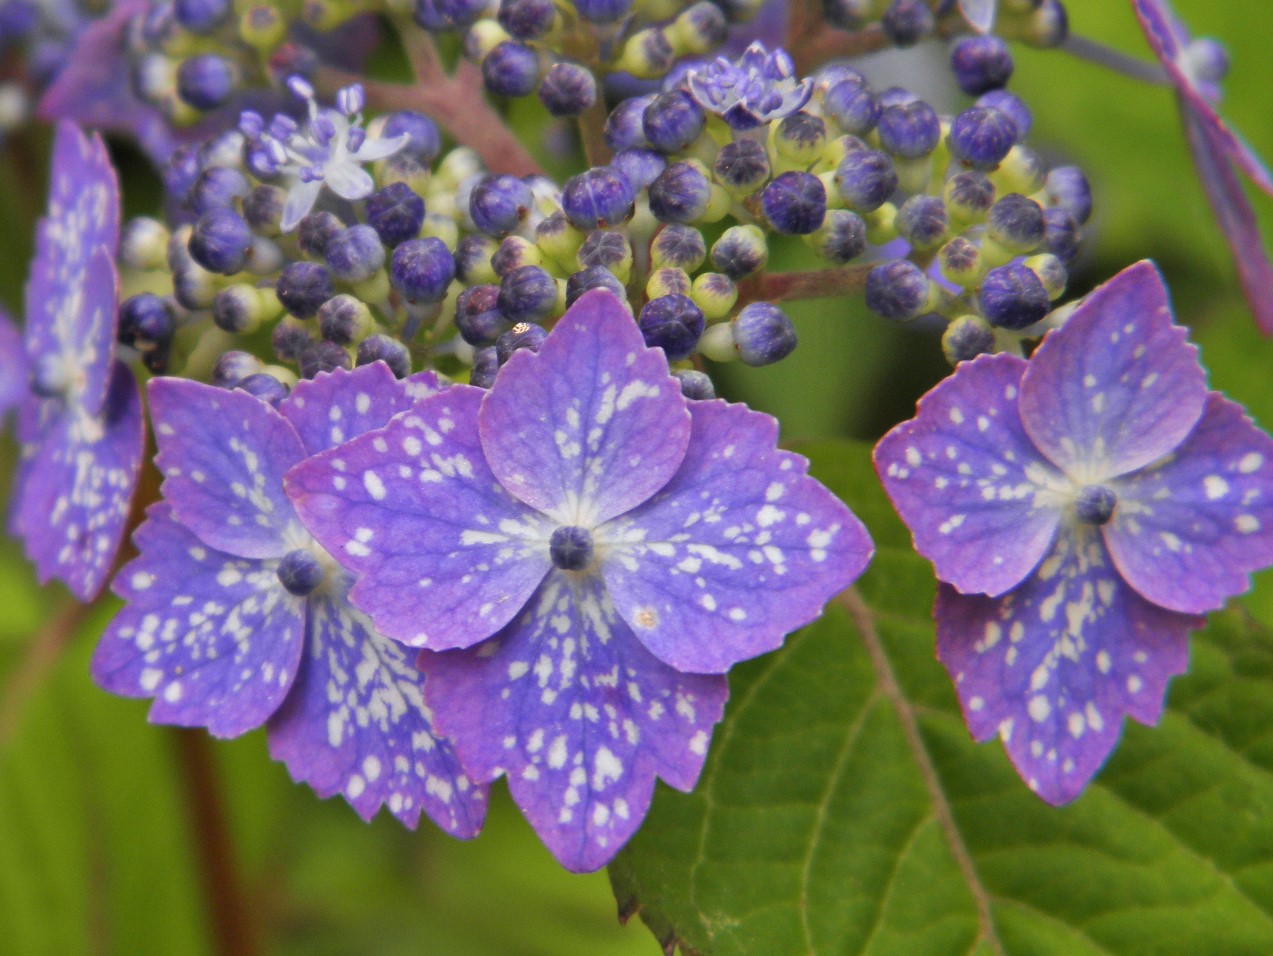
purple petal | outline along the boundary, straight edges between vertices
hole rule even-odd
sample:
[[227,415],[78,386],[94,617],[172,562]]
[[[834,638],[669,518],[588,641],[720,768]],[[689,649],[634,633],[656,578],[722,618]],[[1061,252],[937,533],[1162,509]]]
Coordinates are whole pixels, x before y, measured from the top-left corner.
[[[27,552],[34,563],[41,583],[55,577],[63,580],[75,595],[85,602],[95,597],[106,582],[124,533],[144,448],[144,423],[140,395],[130,369],[116,361],[105,405],[96,417],[73,404],[51,422],[49,429],[21,466],[14,494],[11,528],[25,539]],[[51,400],[36,403],[45,408],[61,403]]]
[[398,381],[384,362],[374,362],[351,371],[337,369],[300,382],[280,405],[279,410],[296,430],[307,454],[316,454],[372,430],[383,427],[395,415],[410,408],[414,401],[441,390],[434,375],[416,376],[417,381]]
[[1212,392],[1198,427],[1178,450],[1162,462],[1112,483],[1119,500],[1110,523],[1104,527],[1105,539],[1119,572],[1140,595],[1156,604],[1183,613],[1197,613],[1218,609],[1228,598],[1249,588],[1249,574],[1273,563],[1273,439],[1255,427],[1239,406]]
[[415,828],[422,810],[448,833],[466,839],[480,832],[486,809],[486,788],[472,783],[460,767],[451,745],[437,735],[422,695],[423,676],[414,664],[414,652],[376,633],[368,620],[341,599],[310,599],[308,633],[296,684],[269,724],[270,755],[286,764],[294,779],[306,782],[323,798],[340,792],[363,818],[369,820],[383,804],[408,827]]
[[369,614],[381,632],[410,644],[440,650],[468,646],[486,638],[508,623],[523,607],[551,567],[548,544],[552,529],[543,518],[506,493],[491,473],[478,442],[477,415],[485,391],[468,386],[454,386],[418,403],[413,410],[392,420],[387,427],[305,461],[287,475],[287,488],[307,529],[337,560],[360,577],[350,596],[353,604]]
[[298,668],[304,624],[303,601],[289,594],[278,581],[275,561],[245,560],[208,547],[179,522],[166,502],[153,506],[135,536],[141,555],[120,571],[114,590],[128,602],[107,629],[92,659],[93,679],[103,688],[120,695],[155,698],[149,714],[151,722],[206,727],[214,736],[233,737],[259,726],[276,710],[288,692]]
[[1177,57],[1181,54],[1189,38],[1182,25],[1173,15],[1168,4],[1161,0],[1133,0],[1133,8],[1152,51],[1164,66],[1174,65]]
[[[117,325],[118,275],[114,260],[114,249],[118,233],[118,193],[114,191],[114,174],[107,163],[105,180],[83,163],[66,168],[77,159],[81,146],[92,155],[102,148],[99,141],[90,145],[76,130],[74,137],[63,132],[74,127],[59,126],[48,214],[37,226],[37,249],[27,286],[26,349],[29,361],[56,356],[66,363],[76,376],[73,399],[91,414],[97,413],[105,400],[113,356]],[[59,196],[68,187],[64,179],[78,175],[84,178],[82,192],[66,199]]]
[[151,5],[143,0],[118,4],[104,16],[90,23],[79,36],[68,56],[66,66],[39,100],[37,115],[44,121],[69,120],[86,127],[134,135],[156,162],[163,162],[175,147],[176,139],[161,111],[139,100],[134,93],[130,78],[130,64],[126,49],[128,27],[135,16],[144,14]]
[[537,353],[517,351],[502,369],[482,406],[479,423],[482,445],[492,471],[508,492],[564,525],[595,526],[647,500],[673,476],[684,456],[690,428],[686,402],[661,350],[647,348],[631,315],[611,292],[595,290],[582,296],[564,315]]
[[1092,292],[1060,329],[1050,332],[1035,352],[1022,379],[1019,409],[1024,429],[1042,453],[1078,483],[1099,482],[1150,464],[1177,447],[1199,419],[1206,396],[1205,377],[1194,346],[1186,342],[1186,330],[1173,323],[1165,285],[1154,264],[1144,261],[1127,268]]
[[1052,491],[1065,481],[1039,453],[1023,428],[1015,405],[1026,361],[1006,353],[961,363],[953,374],[920,399],[916,417],[896,427],[881,440],[874,453],[875,466],[895,507],[911,531],[916,550],[935,564],[937,577],[965,593],[999,595],[1020,583],[1052,545],[1061,512]]
[[164,477],[163,493],[180,521],[208,545],[239,557],[258,558],[281,557],[302,539],[298,520],[283,490],[282,478],[286,470],[305,456],[300,440],[289,422],[266,403],[245,392],[226,390],[191,381],[163,378],[152,380],[149,386],[150,409],[158,446],[156,463]]
[[427,698],[470,773],[483,782],[506,774],[512,795],[529,822],[561,864],[574,872],[595,870],[609,861],[637,828],[647,811],[656,775],[680,790],[691,790],[703,765],[713,726],[720,720],[728,690],[724,676],[681,674],[652,657],[619,618],[598,576],[553,572],[516,622],[488,643],[466,651],[421,654]]
[[989,33],[993,27],[994,21],[996,16],[998,0],[958,0],[960,10],[965,20],[980,33]]
[[1199,117],[1182,101],[1182,115],[1191,152],[1214,214],[1234,257],[1240,283],[1257,325],[1265,335],[1273,335],[1273,265],[1264,249],[1263,240],[1254,211],[1231,167],[1224,157],[1225,147],[1214,126]]
[[936,607],[938,655],[954,681],[969,730],[979,742],[1000,735],[1015,766],[1029,787],[1051,804],[1063,804],[1076,798],[1116,745],[1124,714],[1150,725],[1159,720],[1168,678],[1185,670],[1188,658],[1187,635],[1203,621],[1150,605],[1122,582],[1093,529],[1058,535],[1056,547],[1033,577],[1003,597],[963,596],[947,585],[940,585]]
[[828,599],[851,584],[864,569],[874,549],[865,528],[850,510],[808,474],[805,459],[775,448],[779,430],[775,419],[740,406],[715,401],[693,403],[691,440],[681,468],[664,489],[645,504],[596,531],[604,543],[602,573],[620,616],[650,651],[677,670],[699,673],[722,673],[736,662],[780,647],[785,635],[817,617]]
[[26,363],[21,334],[5,311],[0,308],[0,420],[15,406],[26,390]]

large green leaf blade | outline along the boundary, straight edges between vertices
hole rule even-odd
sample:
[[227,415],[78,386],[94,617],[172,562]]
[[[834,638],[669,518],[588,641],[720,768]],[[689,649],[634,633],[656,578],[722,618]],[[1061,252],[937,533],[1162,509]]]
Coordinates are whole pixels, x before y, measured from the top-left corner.
[[807,447],[817,475],[858,510],[875,537],[879,555],[856,589],[774,655],[744,664],[731,678],[733,697],[698,789],[687,796],[661,787],[646,824],[609,870],[621,910],[637,912],[666,946],[704,954],[926,954],[979,953],[1078,954],[1273,953],[1273,640],[1240,608],[1217,615],[1194,641],[1191,672],[1172,686],[1169,711],[1157,729],[1128,724],[1120,749],[1085,795],[1067,808],[1051,808],[1027,792],[996,743],[977,745],[968,736],[947,676],[933,656],[932,576],[882,496],[864,448],[829,444]]

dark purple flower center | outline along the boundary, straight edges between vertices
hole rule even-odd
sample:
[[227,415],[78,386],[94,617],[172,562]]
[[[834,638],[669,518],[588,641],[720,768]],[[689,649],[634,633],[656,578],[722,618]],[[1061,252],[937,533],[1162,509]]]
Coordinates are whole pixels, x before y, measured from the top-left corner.
[[307,596],[313,592],[323,580],[324,571],[318,560],[306,549],[296,549],[285,555],[280,562],[276,572],[279,580],[285,589],[294,595],[302,597]]
[[1110,520],[1117,504],[1117,497],[1113,491],[1103,485],[1088,485],[1081,489],[1075,500],[1076,514],[1080,521],[1095,526],[1102,526]]
[[594,552],[593,539],[590,531],[580,526],[564,526],[554,530],[549,543],[550,557],[555,567],[568,571],[582,571],[591,564]]

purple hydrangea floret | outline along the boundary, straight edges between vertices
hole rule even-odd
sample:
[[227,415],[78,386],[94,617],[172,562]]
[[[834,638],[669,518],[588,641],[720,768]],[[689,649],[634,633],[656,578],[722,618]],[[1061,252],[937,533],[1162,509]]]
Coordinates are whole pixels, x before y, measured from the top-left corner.
[[648,348],[623,302],[610,291],[594,290],[578,299],[536,352],[514,352],[489,391],[459,385],[425,400],[387,426],[301,464],[288,473],[287,487],[306,526],[358,579],[350,598],[387,633],[422,651],[428,700],[470,774],[483,783],[505,774],[514,799],[560,863],[574,871],[593,870],[610,860],[645,817],[656,776],[682,791],[694,786],[727,695],[725,673],[734,662],[777,648],[787,633],[817,617],[827,599],[855,579],[871,556],[870,539],[856,516],[806,473],[806,460],[776,448],[777,422],[740,405],[685,400],[661,350]]
[[1266,193],[1273,196],[1273,177],[1261,159],[1220,117],[1215,107],[1221,96],[1220,83],[1228,67],[1226,54],[1214,40],[1192,39],[1165,0],[1134,0],[1133,6],[1147,40],[1175,88],[1190,149],[1215,216],[1233,254],[1244,293],[1260,329],[1267,335],[1273,335],[1273,264],[1266,254],[1255,213],[1234,170],[1235,166]]
[[422,679],[409,650],[377,633],[370,621],[347,603],[348,575],[304,530],[283,490],[283,473],[307,456],[384,424],[418,398],[439,388],[431,372],[400,383],[383,363],[375,362],[352,371],[337,370],[300,383],[277,409],[244,391],[228,391],[189,381],[157,378],[148,389],[164,493],[134,537],[141,555],[121,570],[113,589],[128,603],[108,628],[93,658],[92,675],[101,686],[121,695],[152,697],[151,721],[206,728],[215,736],[232,737],[265,724],[271,754],[324,798],[339,793],[367,820],[384,805],[407,826],[416,826],[422,810],[454,836],[471,837],[481,830],[487,791],[464,775],[449,744],[438,736],[422,696]]
[[375,189],[375,182],[362,165],[383,159],[399,151],[411,139],[408,134],[391,137],[369,136],[362,125],[361,111],[365,100],[362,86],[356,85],[341,90],[337,97],[338,108],[318,107],[312,86],[298,77],[291,77],[288,86],[306,105],[309,117],[300,125],[285,114],[279,114],[267,125],[259,114],[247,111],[241,116],[240,129],[249,139],[249,148],[256,157],[262,173],[281,174],[287,182],[287,194],[280,226],[285,233],[294,229],[315,204],[324,185],[341,198],[353,201],[367,198]]
[[1236,406],[1208,388],[1184,329],[1173,323],[1165,287],[1154,265],[1142,261],[1091,293],[1061,328],[1048,334],[1029,362],[1011,355],[983,356],[965,364],[921,400],[917,416],[887,434],[875,451],[876,466],[920,553],[934,562],[940,585],[936,609],[939,655],[954,680],[970,730],[979,741],[999,734],[1021,776],[1044,799],[1057,805],[1076,798],[1116,744],[1124,715],[1153,724],[1161,714],[1167,681],[1187,667],[1187,636],[1208,612],[1248,587],[1250,573],[1273,563],[1273,442]]
[[104,145],[96,134],[91,140],[72,124],[60,124],[55,137],[47,215],[38,223],[36,248],[26,292],[25,357],[29,385],[20,402],[17,432],[21,450],[10,515],[10,531],[23,539],[41,581],[59,577],[82,600],[94,598],[105,583],[122,538],[143,452],[143,419],[139,392],[130,370],[114,357],[119,279],[114,265],[120,227],[119,186]]
[[801,109],[812,95],[813,85],[811,79],[798,79],[790,54],[779,48],[769,52],[761,41],[754,41],[735,62],[723,56],[688,73],[685,82],[691,94],[703,109],[720,116],[735,130],[747,130],[778,120]]

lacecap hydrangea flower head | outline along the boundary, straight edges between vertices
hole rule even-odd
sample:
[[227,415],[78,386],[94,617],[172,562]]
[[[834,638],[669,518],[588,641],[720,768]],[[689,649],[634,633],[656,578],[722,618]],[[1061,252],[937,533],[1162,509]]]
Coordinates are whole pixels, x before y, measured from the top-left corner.
[[399,381],[382,361],[349,372],[340,369],[301,383],[276,407],[250,393],[169,378],[154,379],[148,391],[158,450],[156,462],[164,477],[163,500],[152,506],[134,538],[141,555],[122,570],[113,587],[128,604],[108,627],[92,661],[93,678],[104,688],[126,696],[153,696],[152,722],[205,727],[217,737],[233,737],[265,724],[271,753],[323,797],[339,793],[367,820],[383,805],[408,826],[415,826],[422,811],[454,836],[471,837],[482,828],[487,792],[464,775],[450,746],[435,733],[410,651],[379,634],[369,620],[347,603],[348,576],[305,531],[284,492],[283,476],[289,468],[311,455],[384,423],[439,386],[432,372]]
[[1116,745],[1124,715],[1152,724],[1161,716],[1167,681],[1188,665],[1187,636],[1207,613],[1248,587],[1250,573],[1273,563],[1273,440],[1251,423],[1240,407],[1207,389],[1203,370],[1183,328],[1173,324],[1166,289],[1154,265],[1144,261],[1125,270],[1085,299],[1062,327],[1048,334],[1029,361],[1003,353],[966,362],[921,400],[916,417],[896,427],[878,444],[874,460],[888,493],[941,582],[936,607],[938,654],[954,680],[968,725],[979,741],[999,734],[1020,774],[1041,797],[1056,805],[1077,797]]
[[647,813],[656,776],[683,791],[695,785],[727,696],[725,673],[733,663],[778,648],[787,633],[817,617],[826,601],[860,575],[873,550],[865,528],[847,508],[806,473],[805,459],[776,448],[777,422],[740,405],[685,399],[661,349],[647,347],[630,313],[614,293],[594,289],[577,300],[535,352],[520,349],[501,368],[490,391],[458,384],[423,400],[385,426],[305,461],[291,469],[285,483],[301,519],[320,545],[358,578],[349,599],[387,635],[420,649],[426,699],[470,776],[482,784],[506,775],[514,799],[560,863],[573,870],[594,870],[612,858]]

